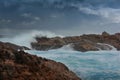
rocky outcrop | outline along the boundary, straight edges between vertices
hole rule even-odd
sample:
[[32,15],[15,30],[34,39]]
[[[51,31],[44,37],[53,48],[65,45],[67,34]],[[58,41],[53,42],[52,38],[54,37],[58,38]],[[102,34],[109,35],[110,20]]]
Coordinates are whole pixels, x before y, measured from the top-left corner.
[[41,37],[36,37],[36,41],[38,42],[32,42],[31,45],[33,49],[40,50],[47,50],[60,48],[64,46],[65,45],[72,44],[73,49],[79,51],[90,51],[105,50],[112,50],[113,47],[110,46],[114,46],[117,50],[120,50],[120,33],[117,33],[113,35],[108,34],[110,33],[104,32],[100,35],[96,34],[92,34],[79,36],[66,37],[62,38],[58,37],[51,38]]
[[38,43],[35,42],[31,43],[33,49],[40,50],[44,50],[55,49],[60,48],[64,45],[66,44],[63,39],[59,37],[51,38],[42,37],[40,38],[36,38],[37,42]]
[[1,44],[0,47],[1,45],[0,50],[0,80],[82,80],[79,78],[63,64],[59,62],[57,62],[50,60],[40,57],[34,56],[36,55],[31,55],[27,53],[26,53],[23,51],[18,51],[12,48],[13,47],[4,46],[7,44],[2,43],[4,47],[3,48]]

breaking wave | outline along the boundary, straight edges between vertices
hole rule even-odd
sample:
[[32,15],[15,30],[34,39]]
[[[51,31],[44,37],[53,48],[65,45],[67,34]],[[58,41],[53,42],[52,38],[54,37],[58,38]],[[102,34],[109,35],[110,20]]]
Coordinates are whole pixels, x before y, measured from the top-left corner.
[[[25,50],[25,51],[35,55],[41,56],[46,58],[51,59],[56,61],[61,62],[65,64],[80,77],[84,80],[120,80],[120,51],[116,51],[116,50],[117,49],[112,46],[111,45],[98,43],[100,45],[105,46],[109,46],[111,49],[111,51],[94,51],[82,52],[74,51],[71,44],[63,46],[62,48],[56,49],[45,51],[27,50],[29,51]],[[37,36],[41,37],[45,36],[49,38],[60,36],[58,37],[64,37],[60,35],[57,35],[54,33],[47,31],[41,31],[34,30],[24,33],[22,33],[18,35],[16,35],[12,37],[0,38],[0,41],[6,42],[10,42],[18,45],[25,46],[30,48],[30,43],[34,41],[35,41],[35,37]]]
[[[96,43],[99,45],[103,47],[105,51],[106,50],[113,51],[117,51],[117,49],[113,46],[108,44],[102,43]],[[98,49],[101,51],[101,49],[99,47]]]
[[57,35],[54,33],[47,31],[41,31],[33,30],[25,33],[21,33],[18,35],[14,35],[16,36],[10,37],[0,38],[0,41],[6,42],[10,42],[21,46],[25,46],[31,48],[31,47],[30,43],[34,41],[36,41],[35,38],[36,36],[41,37],[45,36],[49,38],[59,36],[60,37],[64,37],[60,35]]

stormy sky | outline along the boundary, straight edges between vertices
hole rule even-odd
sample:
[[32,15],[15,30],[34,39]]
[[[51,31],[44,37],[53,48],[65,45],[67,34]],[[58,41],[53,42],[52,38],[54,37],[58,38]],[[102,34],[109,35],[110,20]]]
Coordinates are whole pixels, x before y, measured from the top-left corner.
[[20,31],[33,30],[45,30],[68,35],[78,35],[84,33],[100,33],[104,31],[106,31],[110,33],[113,33],[120,32],[120,0],[0,0],[0,33],[6,32],[9,31],[16,32]]

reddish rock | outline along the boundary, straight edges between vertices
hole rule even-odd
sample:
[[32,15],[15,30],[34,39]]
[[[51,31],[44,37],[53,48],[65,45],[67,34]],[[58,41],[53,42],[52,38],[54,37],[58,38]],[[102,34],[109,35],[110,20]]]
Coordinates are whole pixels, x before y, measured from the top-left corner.
[[82,80],[79,78],[63,64],[59,62],[57,62],[50,60],[40,57],[37,57],[37,56],[26,53],[23,51],[18,51],[14,49],[13,50],[10,46],[9,48],[5,46],[4,47],[0,47],[0,80]]
[[43,50],[56,49],[62,47],[64,44],[65,46],[65,43],[63,39],[59,37],[51,38],[41,37],[43,38],[36,38],[37,42],[32,42],[31,44],[33,49],[39,50]]
[[73,46],[74,50],[85,52],[86,51],[95,51],[100,50],[95,46],[97,45],[89,41],[83,40],[82,40],[78,43],[74,43]]
[[84,51],[82,52],[87,51],[96,51],[100,49],[103,50],[111,50],[112,48],[110,46],[106,45],[99,45],[96,43],[107,44],[108,44],[115,47],[117,50],[120,50],[120,33],[117,33],[113,35],[108,34],[110,33],[104,32],[100,35],[98,34],[93,34],[78,36],[66,37],[62,38],[58,37],[52,38],[47,38],[43,37],[39,38],[38,37],[36,38],[37,42],[32,42],[31,44],[32,48],[36,49],[37,50],[47,50],[60,48],[64,46],[65,45],[71,44],[73,45],[73,49],[79,51]]

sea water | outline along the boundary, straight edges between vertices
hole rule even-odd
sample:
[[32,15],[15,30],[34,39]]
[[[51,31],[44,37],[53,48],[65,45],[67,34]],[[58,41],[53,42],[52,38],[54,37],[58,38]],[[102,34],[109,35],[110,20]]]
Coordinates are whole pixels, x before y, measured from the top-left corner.
[[[40,56],[46,58],[54,60],[58,62],[61,62],[65,64],[68,68],[74,72],[81,78],[84,80],[120,80],[120,51],[116,51],[115,47],[114,49],[113,47],[112,51],[96,51],[82,52],[74,51],[69,44],[59,49],[54,50],[42,51],[31,50],[25,51],[31,54]],[[62,37],[64,36],[54,34],[54,33],[47,31],[41,31],[33,30],[28,32],[19,34],[20,35],[15,35],[14,37],[10,37],[0,38],[0,41],[13,43],[21,46],[25,46],[30,48],[30,43],[35,41],[35,37],[38,36],[40,37],[45,36],[50,38],[53,37],[60,36],[58,37]]]
[[61,62],[65,64],[68,68],[74,72],[80,77],[84,80],[120,80],[120,51],[97,51],[81,52],[69,50],[57,49],[57,50],[41,51],[32,50],[26,51],[32,54],[40,56],[46,58],[54,60],[58,62]]

